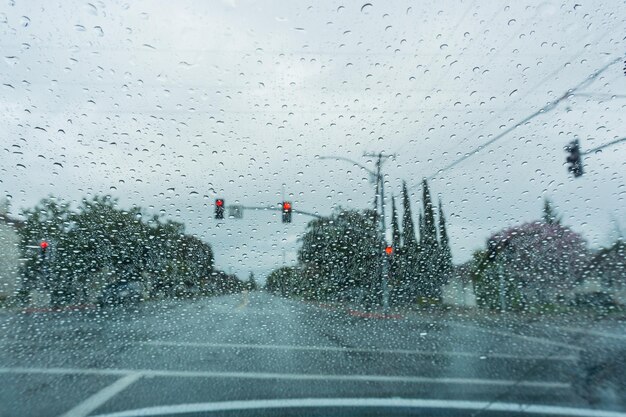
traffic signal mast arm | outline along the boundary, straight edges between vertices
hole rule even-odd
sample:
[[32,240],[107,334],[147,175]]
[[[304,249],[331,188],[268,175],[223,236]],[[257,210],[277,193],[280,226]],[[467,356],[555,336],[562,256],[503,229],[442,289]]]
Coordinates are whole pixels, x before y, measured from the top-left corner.
[[581,153],[581,155],[586,155],[594,153],[600,150],[613,145],[621,142],[626,141],[626,137],[618,139],[615,140],[599,146],[595,148],[589,150],[585,152]]
[[[283,211],[282,203],[278,206],[241,206],[242,209],[247,210],[260,210],[279,211]],[[321,215],[305,211],[295,209],[291,208],[292,212],[312,217],[319,218],[323,218],[323,216]]]

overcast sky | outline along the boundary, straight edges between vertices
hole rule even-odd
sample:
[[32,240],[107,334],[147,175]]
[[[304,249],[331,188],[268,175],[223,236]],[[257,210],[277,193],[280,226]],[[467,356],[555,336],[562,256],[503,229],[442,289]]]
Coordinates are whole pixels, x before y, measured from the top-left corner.
[[187,230],[213,245],[218,267],[246,277],[250,270],[261,278],[278,265],[294,263],[298,242],[309,218],[296,215],[292,224],[283,225],[275,212],[246,212],[242,220],[213,221],[213,199],[223,197],[227,204],[274,205],[281,201],[282,187],[295,208],[329,215],[334,207],[365,208],[371,206],[375,190],[366,172],[344,161],[320,160],[319,156],[333,155],[350,158],[374,169],[364,152],[398,154],[384,165],[389,193],[398,194],[403,179],[412,189],[415,215],[421,194],[420,178],[433,176],[430,189],[445,205],[455,264],[466,261],[490,234],[508,226],[540,218],[543,197],[552,198],[566,224],[585,236],[592,248],[607,244],[626,228],[625,144],[585,157],[585,176],[574,180],[567,174],[563,145],[578,136],[584,150],[626,136],[626,79],[620,62],[607,69],[597,80],[547,114],[539,116],[457,166],[434,176],[437,170],[544,106],[626,51],[626,3],[622,1],[566,1],[498,2],[449,0],[409,2],[390,1],[352,2],[312,1],[160,1],[94,2],[4,0],[0,8],[0,193],[10,197],[12,214],[50,194],[72,201],[96,194],[114,194],[124,207],[137,204],[185,223]]

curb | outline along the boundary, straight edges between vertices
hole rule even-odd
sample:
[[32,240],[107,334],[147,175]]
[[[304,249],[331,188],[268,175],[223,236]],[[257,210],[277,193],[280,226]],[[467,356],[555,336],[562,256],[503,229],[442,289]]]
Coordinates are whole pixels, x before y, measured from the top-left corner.
[[398,314],[387,314],[375,312],[365,312],[349,309],[347,309],[347,313],[352,316],[361,318],[376,319],[386,319],[401,320],[405,318],[402,315]]
[[80,305],[75,305],[59,307],[34,307],[22,309],[21,308],[20,312],[25,314],[40,313],[49,313],[69,311],[76,311],[94,308],[97,306],[94,304],[82,304]]

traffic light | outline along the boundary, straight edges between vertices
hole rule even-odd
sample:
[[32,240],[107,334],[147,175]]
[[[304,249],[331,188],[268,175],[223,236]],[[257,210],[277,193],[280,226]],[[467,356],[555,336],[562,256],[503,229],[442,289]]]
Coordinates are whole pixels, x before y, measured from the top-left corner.
[[292,206],[291,202],[286,201],[282,201],[282,222],[285,223],[291,223],[292,215]]
[[225,208],[224,199],[216,199],[215,202],[215,219],[224,219],[224,212]]
[[579,143],[578,139],[571,141],[565,148],[565,151],[568,152],[568,156],[566,157],[566,161],[569,165],[568,166],[568,171],[573,173],[574,177],[579,177],[583,175],[582,156],[580,149]]
[[49,247],[49,243],[46,241],[41,241],[39,245],[41,250],[40,253],[41,257],[45,260],[47,248]]
[[393,247],[391,246],[386,246],[385,249],[385,253],[389,256],[391,256],[393,253]]

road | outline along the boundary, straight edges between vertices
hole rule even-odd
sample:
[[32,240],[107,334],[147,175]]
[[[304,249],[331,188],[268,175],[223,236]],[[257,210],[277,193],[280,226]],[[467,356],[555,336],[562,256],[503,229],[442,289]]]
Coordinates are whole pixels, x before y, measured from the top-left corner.
[[[209,409],[206,403],[227,402],[236,408],[242,401],[255,400],[259,404],[275,399],[304,401],[371,399],[433,400],[427,406],[436,408],[461,400],[478,410],[493,401],[503,408],[518,403],[624,411],[626,405],[615,392],[604,395],[599,403],[590,404],[577,387],[587,374],[580,362],[589,346],[624,346],[624,328],[583,327],[578,323],[561,323],[558,327],[544,321],[534,323],[458,314],[421,315],[414,312],[399,319],[368,319],[348,314],[344,309],[276,297],[262,292],[204,299],[149,302],[136,307],[38,313],[0,313],[0,416],[92,416],[148,407],[171,406],[170,411],[175,412]],[[615,365],[625,367],[623,357]]]

